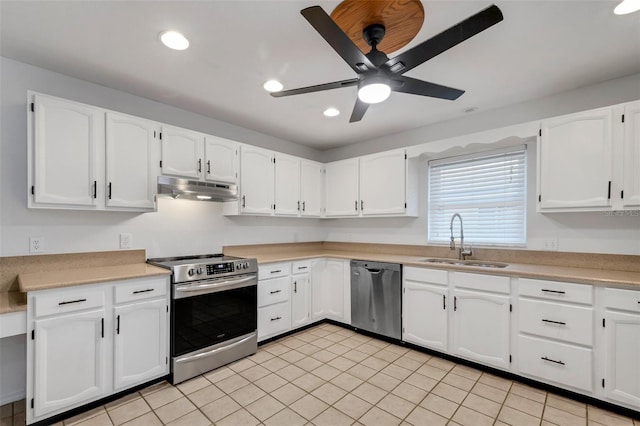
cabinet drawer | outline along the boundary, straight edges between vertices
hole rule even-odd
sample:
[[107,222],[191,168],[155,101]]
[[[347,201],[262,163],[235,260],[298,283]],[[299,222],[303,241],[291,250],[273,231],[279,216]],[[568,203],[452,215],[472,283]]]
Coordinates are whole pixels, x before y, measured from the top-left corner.
[[566,305],[557,303],[526,299],[519,299],[519,321],[520,331],[541,336],[589,346],[592,346],[593,310],[589,307]]
[[447,285],[448,281],[448,271],[444,270],[440,270],[408,267],[403,269],[403,275],[405,279],[413,281],[425,282],[438,284]]
[[262,307],[289,300],[291,283],[291,277],[288,276],[284,277],[260,281],[258,283],[258,306]]
[[640,291],[610,288],[605,288],[605,307],[635,312],[640,312]]
[[593,304],[593,293],[591,285],[583,284],[575,284],[562,282],[520,278],[519,281],[519,292],[521,296],[535,297],[544,299],[576,303],[589,304]]
[[291,327],[291,306],[289,301],[265,307],[263,307],[258,309],[258,337],[259,341],[263,337],[282,333],[288,331]]
[[498,276],[459,272],[454,272],[454,281],[455,287],[465,288],[473,290],[480,290],[484,291],[508,294],[510,293],[510,277],[504,276]]
[[37,295],[33,297],[35,317],[39,317],[67,313],[96,308],[103,307],[105,303],[105,297],[104,290],[100,289],[74,288],[72,291],[68,290],[63,290],[47,294]]
[[592,350],[546,340],[523,336],[519,336],[519,369],[521,373],[541,378],[558,384],[562,387],[568,386],[590,392],[592,391]]
[[291,267],[291,263],[272,263],[274,264],[259,265],[258,279],[260,280],[285,276],[290,274]]
[[140,300],[154,298],[166,295],[168,285],[166,279],[161,279],[156,278],[152,279],[145,279],[117,282],[114,286],[114,299],[116,304]]
[[294,274],[298,274],[307,273],[310,271],[311,267],[311,260],[306,260],[302,261],[297,261],[292,263],[292,273]]

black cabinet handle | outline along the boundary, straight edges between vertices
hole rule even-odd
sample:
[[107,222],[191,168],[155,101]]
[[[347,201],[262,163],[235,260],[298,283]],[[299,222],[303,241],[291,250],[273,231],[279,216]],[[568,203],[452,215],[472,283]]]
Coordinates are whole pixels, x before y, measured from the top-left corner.
[[281,317],[279,316],[277,317],[269,319],[272,321],[276,321],[281,319]]
[[358,202],[356,199],[355,204],[355,211],[358,211]]
[[541,357],[541,359],[547,361],[561,365],[565,365],[565,363],[561,361],[554,360],[547,357]]
[[443,295],[443,309],[447,310],[446,309],[446,295]]
[[303,212],[306,211],[306,201],[303,201],[302,204],[302,210]]
[[117,320],[116,333],[119,334],[120,334],[120,315],[117,316]]
[[281,290],[277,290],[273,291],[270,291],[270,294],[276,294],[281,292]]
[[93,198],[96,199],[97,197],[97,181],[94,181],[93,188]]
[[108,187],[108,199],[111,199],[112,197],[112,184],[113,183],[109,182]]
[[360,210],[362,211],[364,210],[363,201],[362,199],[360,202]]
[[202,170],[202,159],[198,159],[198,172],[201,172]]
[[555,324],[562,325],[566,325],[566,323],[564,322],[550,320],[544,319],[542,319],[542,322],[550,323]]
[[64,301],[57,304],[59,305],[64,305],[76,303],[86,302],[88,300],[85,298],[81,299],[74,300],[66,301]]
[[[306,266],[299,266],[297,269],[299,270],[308,269],[308,267]],[[639,301],[638,303],[640,303]]]
[[297,281],[294,281],[294,293],[297,293]]
[[566,294],[565,291],[561,291],[545,289],[540,290],[543,292],[558,294]]
[[269,272],[272,274],[277,273],[283,272],[282,271],[282,270],[274,270]]
[[297,202],[297,211],[300,211],[301,207],[301,203],[299,199]]
[[101,337],[104,338],[104,318],[101,318]]
[[457,298],[458,297],[454,296],[454,311],[458,310],[457,309]]
[[139,290],[133,291],[133,294],[136,294],[143,293],[155,291],[154,290],[152,287],[151,289]]
[[244,194],[242,197],[242,207],[244,208],[246,204],[246,197]]
[[207,163],[207,173],[210,174],[211,174],[211,167],[210,160],[208,160]]

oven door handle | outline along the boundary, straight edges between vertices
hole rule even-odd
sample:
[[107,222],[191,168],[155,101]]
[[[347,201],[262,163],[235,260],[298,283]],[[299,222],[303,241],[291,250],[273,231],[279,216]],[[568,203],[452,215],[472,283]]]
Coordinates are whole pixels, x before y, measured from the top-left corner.
[[255,338],[255,333],[252,334],[230,344],[225,344],[224,346],[212,349],[205,352],[201,352],[194,355],[192,355],[175,359],[175,363],[178,364],[192,362],[202,358],[212,356],[221,351],[225,351],[241,345],[245,343],[250,340]]
[[175,294],[174,298],[176,299],[195,296],[202,294],[218,292],[233,289],[252,286],[253,285],[257,285],[257,278],[254,274],[250,276],[237,279],[234,279],[212,282],[201,284],[182,284],[174,286]]

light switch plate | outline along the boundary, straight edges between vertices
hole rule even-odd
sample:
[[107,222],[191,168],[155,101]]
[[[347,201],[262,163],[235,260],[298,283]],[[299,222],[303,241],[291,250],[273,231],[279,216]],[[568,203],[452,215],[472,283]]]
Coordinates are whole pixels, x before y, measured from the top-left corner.
[[32,253],[40,253],[44,252],[44,239],[41,237],[30,237],[29,240],[29,252]]

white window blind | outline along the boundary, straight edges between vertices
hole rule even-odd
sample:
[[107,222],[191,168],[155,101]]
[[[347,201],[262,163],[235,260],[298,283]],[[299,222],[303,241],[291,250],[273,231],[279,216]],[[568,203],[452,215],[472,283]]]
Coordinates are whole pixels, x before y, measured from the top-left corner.
[[[465,246],[469,244],[482,245],[506,245],[517,246],[526,244],[526,188],[526,147],[470,156],[436,160],[429,162],[428,209],[428,241],[437,243],[450,241],[450,228],[451,218],[454,213],[459,213],[463,218]],[[454,223],[454,238],[460,238],[460,222],[456,219]]]

